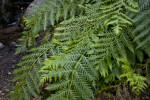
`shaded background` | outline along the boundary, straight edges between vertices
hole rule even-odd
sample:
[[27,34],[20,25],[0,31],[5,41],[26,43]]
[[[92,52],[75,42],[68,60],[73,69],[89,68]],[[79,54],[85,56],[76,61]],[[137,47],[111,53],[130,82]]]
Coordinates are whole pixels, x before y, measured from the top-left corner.
[[26,7],[28,7],[28,5],[34,0],[0,0],[0,29],[15,25],[16,24],[18,24],[18,22],[20,14],[24,12]]

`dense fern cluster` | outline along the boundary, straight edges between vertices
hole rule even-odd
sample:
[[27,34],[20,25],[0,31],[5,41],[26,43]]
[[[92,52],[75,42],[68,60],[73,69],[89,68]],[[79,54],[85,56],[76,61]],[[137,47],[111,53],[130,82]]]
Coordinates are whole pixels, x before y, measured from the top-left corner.
[[[46,83],[50,84],[45,88],[48,94],[45,98],[48,100],[92,100],[94,97],[94,92],[101,91],[103,84],[110,84],[116,81],[121,82],[119,83],[126,82],[132,88],[132,92],[136,93],[138,95],[148,87],[147,83],[146,85],[147,78],[141,75],[137,72],[135,68],[141,68],[140,64],[144,62],[145,59],[150,59],[150,18],[149,20],[150,14],[150,6],[147,4],[150,4],[150,0],[146,0],[146,4],[144,0],[140,0],[136,2],[133,0],[45,0],[45,4],[42,5],[37,9],[38,11],[31,14],[31,16],[25,19],[26,25],[23,37],[20,39],[22,44],[17,48],[17,53],[20,53],[22,49],[27,50],[25,49],[30,48],[36,45],[36,40],[44,35],[43,32],[44,31],[46,35],[43,39],[48,38],[46,42],[41,42],[41,45],[30,50],[30,54],[23,57],[22,61],[17,65],[22,67],[14,71],[15,74],[19,74],[12,80],[19,82],[14,88],[14,92],[10,93],[11,99],[14,100],[30,100],[30,96],[35,98],[39,95],[41,95],[41,90],[38,88]],[[104,82],[100,82],[101,79]]]
[[39,5],[41,6],[37,8],[37,12],[30,12],[30,17],[26,18],[24,18],[25,23],[26,27],[24,32],[23,33],[24,35],[20,40],[22,44],[17,46],[20,48],[18,48],[16,53],[24,52],[28,47],[32,47],[35,46],[36,41],[36,37],[37,38],[41,36],[41,31],[44,30],[44,31],[49,27],[53,26],[59,23],[60,21],[65,20],[71,18],[72,18],[77,15],[82,15],[83,13],[83,9],[78,8],[78,4],[85,4],[90,2],[90,0],[63,0],[65,1],[59,0],[44,0],[45,2],[45,4]]

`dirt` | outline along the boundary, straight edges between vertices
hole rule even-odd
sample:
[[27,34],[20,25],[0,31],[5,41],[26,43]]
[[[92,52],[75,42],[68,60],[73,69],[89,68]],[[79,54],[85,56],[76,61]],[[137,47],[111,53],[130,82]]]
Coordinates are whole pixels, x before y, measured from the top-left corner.
[[11,45],[12,42],[17,40],[18,38],[22,36],[22,33],[21,33],[23,29],[21,29],[23,28],[17,25],[16,25],[14,26],[13,26],[3,29],[0,30],[0,42],[4,44],[5,45]]
[[12,78],[15,76],[11,73],[15,70],[13,69],[16,69],[16,65],[20,60],[23,55],[22,54],[16,55],[14,55],[15,51],[15,48],[17,47],[11,46],[5,46],[2,48],[0,48],[0,100],[7,100],[7,97],[6,97],[9,92],[11,92],[11,88],[16,84],[10,80],[14,79]]
[[106,92],[102,94],[98,94],[96,95],[94,100],[150,100],[150,88],[149,88],[143,92],[138,96],[134,95],[135,96],[131,96],[131,94],[127,95],[125,94],[121,94],[121,96],[115,95],[117,94],[113,95],[108,92],[109,93]]

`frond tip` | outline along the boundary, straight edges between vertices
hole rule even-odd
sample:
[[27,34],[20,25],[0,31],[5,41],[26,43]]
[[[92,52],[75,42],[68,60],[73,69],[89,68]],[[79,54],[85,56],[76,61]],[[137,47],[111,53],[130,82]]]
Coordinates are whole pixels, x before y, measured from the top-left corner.
[[112,29],[117,36],[120,36],[118,35],[122,32],[123,28],[127,27],[127,25],[132,25],[132,21],[125,13],[124,15],[124,10],[127,10],[133,12],[138,12],[135,8],[139,7],[138,6],[137,2],[135,2],[132,0],[115,0],[113,1],[107,0],[103,2],[102,3],[100,7],[101,12],[104,13],[103,16],[99,17],[104,19],[106,18],[105,22],[104,20],[104,24],[107,30],[109,26],[112,25]]

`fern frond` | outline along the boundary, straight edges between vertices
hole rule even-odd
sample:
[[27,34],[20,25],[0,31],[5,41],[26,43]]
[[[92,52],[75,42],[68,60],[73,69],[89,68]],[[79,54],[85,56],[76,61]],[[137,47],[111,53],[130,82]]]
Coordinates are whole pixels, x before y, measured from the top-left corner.
[[124,70],[124,74],[121,75],[121,77],[126,77],[127,78],[127,82],[126,80],[127,84],[129,81],[129,85],[132,87],[132,91],[136,93],[138,96],[141,92],[142,91],[143,91],[148,87],[146,83],[145,82],[147,79],[144,77],[138,74],[135,74],[131,68],[129,62],[127,60],[123,59],[118,59],[122,62],[123,62],[122,66]]
[[108,27],[112,25],[112,29],[117,36],[119,36],[123,29],[123,27],[126,27],[127,25],[131,25],[132,23],[131,24],[132,20],[126,15],[125,15],[123,10],[127,10],[133,12],[138,12],[136,11],[138,10],[134,9],[138,7],[138,4],[132,0],[119,0],[111,1],[107,0],[103,2],[102,3],[102,4],[100,8],[101,12],[104,13],[102,17],[100,17],[104,19],[105,18],[107,19],[104,22],[105,27],[106,25],[106,29],[108,29]]
[[144,10],[141,12],[136,16],[135,17],[133,20],[135,25],[137,25],[133,32],[134,38],[135,36],[134,40],[137,44],[137,50],[138,48],[142,48],[142,49],[150,45],[150,30],[148,26],[150,25],[150,18],[149,20],[150,14],[150,10],[149,9],[147,10],[148,9]]
[[[55,45],[51,43],[46,43],[48,44],[44,44],[36,48],[31,49],[31,51],[32,53],[23,57],[21,62],[17,65],[19,66],[23,66],[14,71],[14,75],[15,74],[19,75],[17,76],[13,79],[14,82],[18,82],[18,84],[12,89],[16,92],[11,93],[10,96],[13,97],[13,96],[16,98],[9,98],[12,100],[18,100],[16,99],[23,100],[30,100],[29,98],[31,94],[33,97],[37,97],[38,94],[39,96],[40,90],[39,91],[40,76],[41,76],[39,72],[40,69],[43,65],[44,59],[45,59],[52,55],[56,55],[62,51],[61,48],[57,47],[57,49],[56,51]],[[21,98],[23,99],[18,99]]]
[[91,1],[87,0],[80,0],[76,1],[64,0],[65,1],[59,0],[45,0],[45,3],[41,5],[37,8],[35,9],[37,10],[36,12],[32,12],[30,13],[30,17],[26,18],[24,18],[25,24],[26,27],[22,38],[21,39],[21,43],[22,44],[18,45],[18,50],[17,48],[16,53],[24,52],[20,50],[24,49],[25,50],[30,47],[34,47],[35,45],[36,39],[40,37],[38,36],[41,36],[41,31],[44,31],[48,28],[46,27],[51,27],[57,24],[61,21],[64,20],[71,18],[78,15],[83,15],[83,11],[84,9],[78,7],[79,4],[85,4]]
[[150,0],[139,0],[139,4],[141,5],[139,10],[141,11],[145,9],[148,9],[150,6]]
[[[93,96],[93,94],[91,88],[92,88],[89,84],[89,82],[93,82],[95,81],[97,77],[97,73],[91,65],[86,56],[85,58],[85,54],[83,50],[79,51],[77,51],[70,54],[60,55],[57,59],[53,58],[53,57],[48,60],[50,61],[47,61],[41,71],[43,74],[41,77],[41,83],[43,83],[48,80],[51,81],[52,78],[57,77],[61,77],[61,79],[65,79],[64,81],[57,79],[58,83],[51,85],[46,89],[51,90],[57,90],[60,91],[50,97],[46,100],[58,99],[62,99],[64,98],[70,100],[71,100],[73,94],[75,98],[75,100],[81,99],[82,98],[84,100],[90,100]],[[65,94],[62,94],[63,93]]]
[[[50,95],[46,96],[47,100],[90,100],[94,97],[93,90],[100,85],[96,84],[97,79],[104,80],[103,84],[108,83],[115,81],[120,82],[122,76],[126,81],[132,88],[132,90],[138,94],[148,86],[145,84],[146,78],[140,75],[133,72],[133,68],[141,61],[142,62],[146,51],[147,55],[150,55],[148,46],[149,36],[149,19],[144,19],[149,17],[149,9],[145,9],[135,14],[137,12],[138,4],[133,0],[103,0],[103,2],[98,0],[46,0],[46,4],[41,5],[38,9],[38,13],[35,12],[31,15],[35,15],[26,19],[26,30],[24,33],[24,39],[22,39],[22,43],[25,43],[24,48],[31,47],[36,38],[40,36],[41,31],[45,30],[50,38],[46,43],[48,44],[42,44],[41,46],[34,48],[30,50],[30,54],[22,58],[23,61],[18,64],[21,68],[17,69],[14,73],[20,75],[16,77],[15,76],[14,81],[19,81],[20,85],[14,87],[15,92],[11,96],[17,95],[17,96],[13,98],[21,99],[19,100],[28,99],[28,95],[36,96],[40,93],[38,88],[39,82],[43,85],[46,81],[50,84],[46,88],[48,94]],[[135,50],[136,47],[143,48],[143,51],[139,49]],[[131,13],[131,19],[126,12]],[[54,27],[48,30],[46,29],[52,26]],[[50,33],[51,29],[53,29],[53,34]],[[132,25],[132,17],[133,19],[133,26],[129,27]],[[19,96],[20,91],[22,93]],[[138,62],[136,56],[139,60]],[[28,43],[24,42],[27,41]]]

